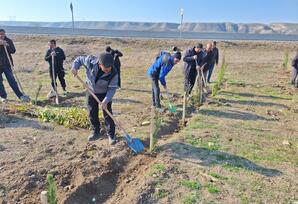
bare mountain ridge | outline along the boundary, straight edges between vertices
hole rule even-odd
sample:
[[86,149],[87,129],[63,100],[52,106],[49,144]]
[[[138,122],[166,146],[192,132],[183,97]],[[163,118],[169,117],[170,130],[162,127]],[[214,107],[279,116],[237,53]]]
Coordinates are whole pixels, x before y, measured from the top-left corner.
[[[257,34],[291,34],[298,35],[298,24],[290,23],[273,23],[271,24],[251,23],[246,24],[242,23],[228,23],[230,22],[222,23],[189,23],[185,22],[182,27],[183,32],[204,32],[227,33],[234,33]],[[168,31],[177,32],[180,28],[180,24],[176,23],[162,23],[140,22],[123,22],[101,21],[75,21],[75,28],[86,29],[92,29],[115,30],[121,30],[144,31],[152,31],[163,32]],[[0,21],[0,26],[31,27],[38,27],[61,28],[72,28],[72,22],[37,22],[15,21]]]

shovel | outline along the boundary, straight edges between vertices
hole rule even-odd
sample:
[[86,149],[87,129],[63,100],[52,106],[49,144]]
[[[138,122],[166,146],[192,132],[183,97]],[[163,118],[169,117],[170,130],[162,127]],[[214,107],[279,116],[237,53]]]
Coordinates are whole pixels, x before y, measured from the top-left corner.
[[52,56],[52,76],[54,85],[54,89],[56,97],[55,100],[56,104],[59,104],[59,97],[57,89],[56,81],[55,70],[54,61],[55,63],[54,56],[53,54]]
[[22,93],[25,94],[25,93],[21,84],[17,76],[17,74],[14,69],[13,64],[12,62],[6,46],[4,45],[3,44],[5,52],[9,62],[11,68],[14,74],[16,80],[19,86]]
[[[124,132],[124,137],[128,146],[131,150],[137,154],[143,152],[144,150],[145,149],[143,144],[140,139],[136,138],[132,138],[126,131],[122,126],[113,116],[108,110],[105,110],[106,112],[111,118],[119,128],[121,130]],[[101,102],[88,85],[77,75],[76,74],[76,78],[84,85],[87,90],[94,98],[98,103],[99,105],[103,104]]]

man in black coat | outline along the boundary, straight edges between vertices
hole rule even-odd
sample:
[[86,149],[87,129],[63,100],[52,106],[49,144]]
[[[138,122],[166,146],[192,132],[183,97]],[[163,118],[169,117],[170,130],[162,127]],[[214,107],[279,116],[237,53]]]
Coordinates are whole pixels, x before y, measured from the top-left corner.
[[190,95],[192,90],[194,86],[197,75],[197,66],[199,66],[201,64],[204,57],[203,46],[200,42],[198,45],[185,51],[183,56],[184,66],[184,90]]
[[217,47],[216,48],[217,42],[215,41],[213,41],[212,46],[212,59],[208,72],[207,82],[210,83],[211,77],[216,63],[217,66],[218,65],[219,57],[219,51]]
[[[56,46],[56,41],[54,40],[50,40],[49,44],[48,42],[49,48],[46,53],[45,58],[45,62],[46,60],[49,64],[49,72],[51,80],[51,84],[53,89],[48,95],[48,98],[54,97],[55,95],[55,88],[54,83],[53,72],[52,67],[53,69],[52,62],[52,56],[54,56],[54,60],[55,80],[55,82],[58,76],[59,81],[64,92],[64,94],[67,94],[66,87],[66,83],[64,77],[65,77],[65,73],[63,65],[64,60],[66,59],[63,49],[60,49],[62,48]],[[57,83],[56,82],[56,87],[57,87]]]
[[[4,73],[8,82],[10,86],[13,90],[16,95],[20,100],[24,102],[28,102],[30,100],[28,96],[24,95],[20,90],[12,71],[13,67],[13,59],[11,55],[15,53],[16,51],[13,41],[7,37],[4,29],[0,29],[0,102],[5,102],[7,99],[7,94],[4,87],[3,82],[2,74]],[[7,52],[6,54],[5,48],[6,46]],[[8,57],[7,55],[8,52]]]
[[296,55],[292,61],[292,67],[293,67],[292,71],[292,75],[291,84],[293,84],[297,89],[298,87],[298,81],[296,81],[298,74],[298,49]]
[[120,72],[121,68],[120,70],[121,66],[120,57],[124,56],[123,55],[122,52],[118,51],[120,50],[115,50],[113,49],[109,46],[106,47],[106,52],[111,53],[114,58],[114,65],[118,73],[118,87],[121,88],[121,81]]

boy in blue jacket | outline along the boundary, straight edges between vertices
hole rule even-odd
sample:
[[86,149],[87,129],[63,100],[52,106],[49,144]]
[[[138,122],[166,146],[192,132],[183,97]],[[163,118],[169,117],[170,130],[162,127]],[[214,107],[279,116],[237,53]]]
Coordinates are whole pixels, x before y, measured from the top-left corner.
[[173,66],[177,64],[181,59],[181,52],[177,51],[172,55],[169,53],[165,52],[161,52],[159,56],[157,57],[155,61],[149,68],[147,72],[148,76],[149,76],[152,82],[152,96],[153,106],[157,109],[161,110],[160,98],[160,94],[159,81],[163,87],[167,90],[167,86],[165,78],[168,73],[172,70]]

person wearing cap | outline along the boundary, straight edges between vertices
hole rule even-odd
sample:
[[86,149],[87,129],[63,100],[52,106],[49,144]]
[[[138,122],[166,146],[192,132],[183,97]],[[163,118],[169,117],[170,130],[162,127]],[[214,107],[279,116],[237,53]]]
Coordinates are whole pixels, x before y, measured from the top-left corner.
[[[3,84],[3,79],[2,74],[4,73],[8,82],[10,86],[13,90],[16,95],[21,101],[26,102],[30,101],[30,98],[22,93],[19,88],[12,71],[13,67],[13,60],[12,56],[16,51],[13,41],[6,36],[6,33],[4,29],[0,29],[0,102],[5,102],[7,99],[7,94]],[[6,47],[8,54],[6,52],[4,46]],[[10,60],[9,62],[8,56]],[[11,60],[12,65],[10,63]]]
[[[66,87],[65,77],[65,73],[63,65],[63,63],[65,60],[66,58],[63,49],[62,49],[56,45],[56,40],[53,39],[48,42],[49,49],[47,51],[44,59],[48,62],[49,66],[49,74],[50,74],[52,90],[49,92],[47,96],[48,98],[55,97],[55,86],[57,87],[57,82],[54,86],[54,80],[55,82],[57,78],[57,76],[59,80],[65,96],[67,94]],[[53,76],[53,73],[52,56],[54,56],[54,70],[55,76]]]
[[[87,85],[91,88],[98,98],[102,103],[103,114],[109,139],[109,143],[112,145],[116,143],[115,129],[115,125],[113,120],[106,112],[107,109],[112,114],[112,99],[116,92],[118,85],[118,74],[114,66],[114,61],[113,56],[109,53],[105,52],[100,54],[96,57],[91,55],[87,56],[80,56],[75,59],[72,66],[72,72],[74,76],[76,76],[81,66],[84,66],[86,70],[87,79],[86,81]],[[100,138],[100,123],[98,117],[99,105],[90,93],[87,92],[87,105],[89,113],[89,118],[91,123],[92,133],[87,140],[92,141],[96,140]]]
[[161,52],[159,56],[155,59],[154,63],[148,68],[147,74],[151,80],[152,84],[152,97],[153,105],[158,111],[162,112],[160,101],[160,94],[159,81],[161,84],[165,89],[167,92],[167,84],[165,78],[168,73],[172,70],[173,66],[177,64],[181,59],[181,53],[178,51],[171,55],[170,53],[165,52]]
[[216,63],[217,66],[218,65],[219,57],[219,51],[217,47],[216,48],[217,43],[218,42],[214,41],[212,43],[212,56],[210,66],[208,72],[207,82],[210,83],[211,83],[211,77]]
[[203,50],[203,45],[200,43],[198,43],[195,47],[188,49],[184,52],[183,58],[184,64],[184,88],[185,92],[190,95],[194,86],[196,80],[197,74],[197,66],[201,65],[203,59],[205,54]]
[[118,87],[121,88],[121,83],[120,70],[121,66],[120,57],[124,56],[123,55],[122,52],[118,51],[120,50],[115,50],[113,49],[109,46],[106,47],[106,52],[111,53],[113,55],[114,59],[114,65],[118,73]]

